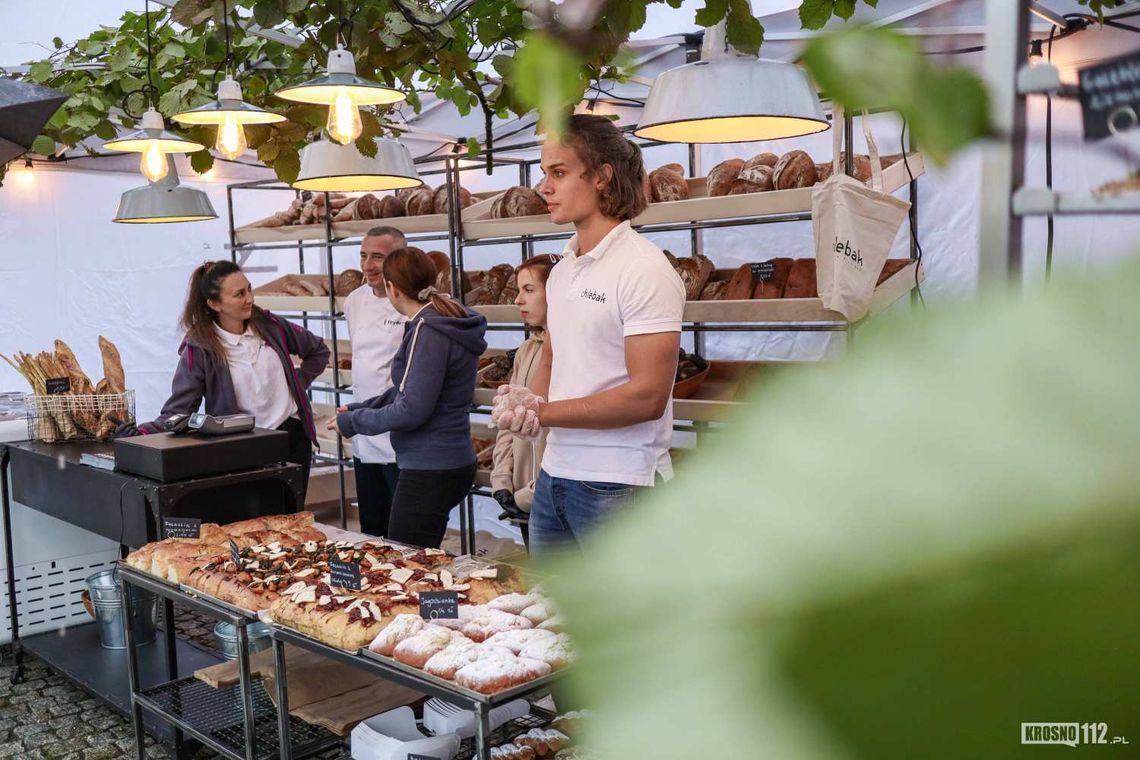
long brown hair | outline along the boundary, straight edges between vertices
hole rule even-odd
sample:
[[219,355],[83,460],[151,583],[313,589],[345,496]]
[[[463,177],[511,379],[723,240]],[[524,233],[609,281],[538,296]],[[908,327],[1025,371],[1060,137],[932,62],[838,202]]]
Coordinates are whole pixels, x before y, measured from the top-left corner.
[[601,176],[602,166],[611,165],[612,177],[600,193],[599,208],[605,216],[622,220],[632,219],[644,211],[647,205],[645,190],[646,173],[640,148],[626,138],[613,122],[602,115],[576,114],[569,118],[567,126],[559,139],[566,145],[572,148],[585,165],[588,175]]
[[[225,357],[224,348],[216,332],[217,314],[207,303],[211,300],[220,301],[222,296],[222,282],[230,275],[242,271],[238,265],[227,260],[205,262],[194,270],[191,276],[186,301],[180,322],[181,326],[185,331],[187,340],[200,346],[217,357]],[[252,316],[247,325],[260,335],[257,324],[262,316],[261,310],[254,305]]]
[[456,318],[468,316],[462,305],[436,290],[437,272],[435,265],[425,252],[415,247],[404,247],[391,252],[383,259],[383,277],[407,297],[421,304],[430,303],[439,314]]

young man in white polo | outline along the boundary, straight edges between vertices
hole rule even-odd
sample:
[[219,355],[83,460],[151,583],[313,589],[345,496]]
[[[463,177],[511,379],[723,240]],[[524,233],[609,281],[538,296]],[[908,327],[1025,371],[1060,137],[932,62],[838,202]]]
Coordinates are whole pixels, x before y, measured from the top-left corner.
[[[360,265],[364,275],[364,283],[347,297],[344,307],[352,346],[353,400],[357,402],[381,395],[392,386],[391,375],[392,360],[403,339],[406,318],[393,307],[387,297],[382,270],[384,259],[390,252],[407,246],[406,238],[400,230],[389,226],[379,226],[369,230],[361,242]],[[390,511],[399,473],[389,433],[374,436],[357,436],[352,439],[354,467],[361,532],[375,536],[387,536]]]
[[530,438],[542,427],[550,428],[529,522],[531,552],[538,555],[566,545],[575,546],[637,490],[673,476],[669,450],[672,434],[671,395],[676,369],[684,304],[684,286],[659,247],[630,228],[630,220],[647,206],[643,186],[645,172],[640,151],[605,117],[575,114],[558,140],[546,140],[540,160],[546,176],[540,188],[555,223],[573,223],[576,231],[547,281],[549,333],[532,391],[507,385],[499,389],[493,417],[498,426]]

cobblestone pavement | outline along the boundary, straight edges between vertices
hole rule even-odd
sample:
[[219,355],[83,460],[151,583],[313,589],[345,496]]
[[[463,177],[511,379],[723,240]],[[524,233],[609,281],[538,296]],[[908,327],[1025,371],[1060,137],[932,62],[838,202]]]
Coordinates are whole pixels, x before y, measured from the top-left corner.
[[[2,646],[3,664],[0,668],[0,758],[18,760],[125,760],[135,757],[134,734],[130,719],[119,714],[102,701],[82,690],[34,656],[25,653],[25,681],[12,686],[9,679],[12,670],[10,646]],[[213,629],[214,621],[185,610],[176,611],[175,625],[178,633],[216,651]],[[168,753],[148,736],[146,758],[166,758]],[[220,756],[209,750],[200,750],[193,760],[214,760]],[[340,753],[331,753],[325,757],[337,757]]]

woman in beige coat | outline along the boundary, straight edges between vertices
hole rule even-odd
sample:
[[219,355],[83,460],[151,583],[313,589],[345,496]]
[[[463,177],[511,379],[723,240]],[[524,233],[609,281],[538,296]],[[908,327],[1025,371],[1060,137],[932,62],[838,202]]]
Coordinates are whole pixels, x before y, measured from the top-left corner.
[[[501,517],[519,517],[529,512],[534,494],[534,487],[546,442],[546,430],[534,441],[529,441],[502,430],[497,433],[494,447],[491,485],[493,496],[505,510]],[[519,306],[522,318],[531,330],[531,337],[521,344],[516,352],[509,384],[530,387],[539,363],[546,331],[547,308],[546,283],[550,272],[559,257],[555,255],[539,255],[529,259],[517,268],[516,275],[519,292],[514,302]]]

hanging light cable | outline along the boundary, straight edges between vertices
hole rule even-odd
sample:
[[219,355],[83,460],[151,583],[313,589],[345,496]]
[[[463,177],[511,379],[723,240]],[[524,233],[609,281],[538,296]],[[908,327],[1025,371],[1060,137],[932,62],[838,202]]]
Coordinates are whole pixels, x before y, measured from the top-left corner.
[[284,121],[286,117],[244,102],[240,86],[232,76],[233,60],[227,2],[223,0],[223,25],[226,54],[221,66],[226,72],[226,78],[219,84],[216,101],[173,115],[174,120],[186,125],[214,125],[218,127],[215,148],[225,157],[232,160],[244,154],[248,147],[243,125],[278,123]]
[[165,153],[190,153],[202,150],[205,146],[199,143],[166,131],[162,115],[154,108],[154,97],[156,90],[153,83],[152,66],[153,43],[150,20],[149,0],[145,0],[145,15],[147,38],[147,91],[148,108],[142,118],[142,128],[124,136],[105,143],[104,147],[109,150],[141,153],[140,168],[143,175],[152,183],[157,182],[167,175],[168,167]]
[[276,97],[297,102],[330,106],[326,127],[330,139],[342,145],[347,145],[359,137],[363,129],[359,108],[364,105],[382,105],[396,103],[405,99],[405,95],[398,90],[357,76],[353,56],[345,47],[345,41],[342,32],[347,23],[341,6],[336,49],[330,51],[325,75],[275,92]]

